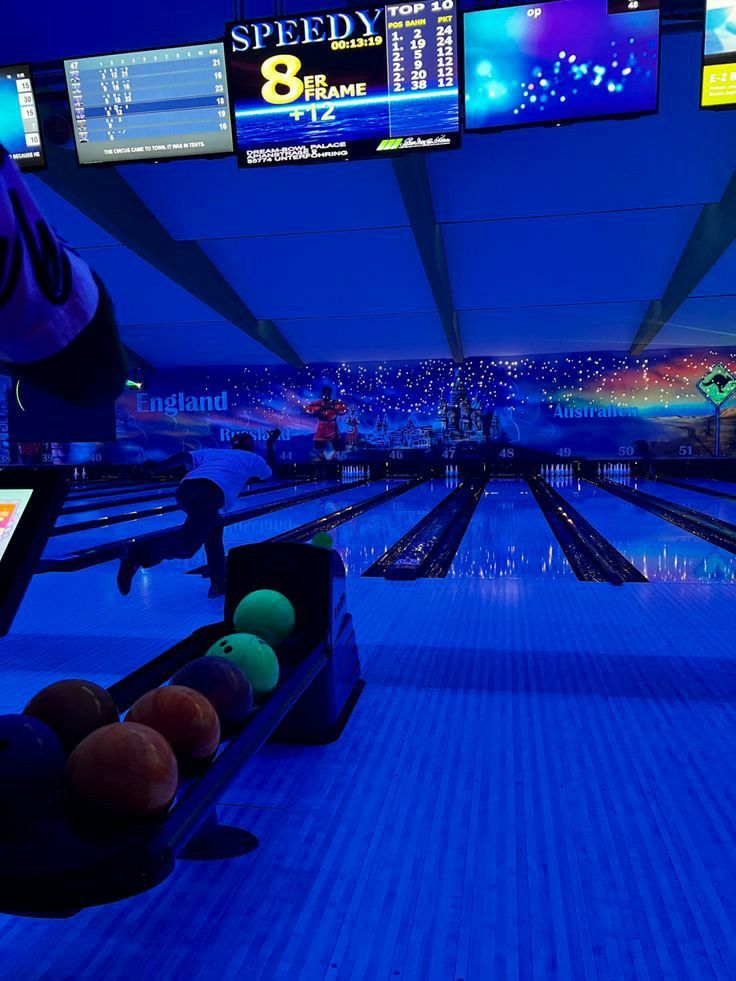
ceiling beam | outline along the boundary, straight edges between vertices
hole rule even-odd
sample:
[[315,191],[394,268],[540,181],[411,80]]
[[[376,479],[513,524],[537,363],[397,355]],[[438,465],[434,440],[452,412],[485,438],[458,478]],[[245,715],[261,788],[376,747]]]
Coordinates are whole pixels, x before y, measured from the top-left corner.
[[48,144],[47,149],[49,168],[37,174],[40,179],[135,254],[279,358],[295,367],[302,367],[304,362],[271,320],[264,321],[257,318],[197,242],[175,240],[115,167],[79,167],[72,152]]
[[639,356],[647,347],[720,258],[736,238],[736,170],[732,176],[720,201],[704,205],[661,298],[650,302],[631,347],[630,354]]
[[461,363],[464,359],[462,340],[450,282],[442,230],[436,220],[429,177],[424,154],[394,158],[392,162],[395,175],[404,204],[451,354],[455,362]]

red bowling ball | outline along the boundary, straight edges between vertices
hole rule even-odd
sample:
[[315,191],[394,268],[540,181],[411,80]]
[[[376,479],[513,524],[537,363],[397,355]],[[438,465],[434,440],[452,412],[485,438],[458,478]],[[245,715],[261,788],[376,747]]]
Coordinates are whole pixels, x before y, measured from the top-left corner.
[[175,796],[178,780],[178,770],[176,758],[170,745],[158,732],[146,726],[132,723],[115,723],[97,730],[85,738],[70,755],[66,765],[66,782],[72,798],[77,804],[121,818],[149,818],[164,814]]
[[77,679],[67,679],[52,684],[39,691],[25,707],[24,714],[35,718],[45,723],[57,734],[67,753],[71,752],[82,740],[92,732],[102,727],[119,721],[119,713],[114,701],[106,690],[93,682]]
[[140,723],[157,731],[169,742],[180,761],[194,763],[210,759],[215,753],[219,745],[221,732],[217,713],[211,702],[196,690],[180,685],[171,685],[145,693],[132,707],[126,717],[126,723]]

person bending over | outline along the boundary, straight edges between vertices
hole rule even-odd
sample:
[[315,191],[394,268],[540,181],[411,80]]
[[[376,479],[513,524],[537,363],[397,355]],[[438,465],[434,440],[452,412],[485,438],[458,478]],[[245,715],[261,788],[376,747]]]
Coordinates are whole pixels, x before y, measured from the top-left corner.
[[126,360],[119,338],[113,305],[105,286],[84,261],[56,235],[39,210],[16,166],[4,148],[0,145],[0,371],[36,385],[49,393],[81,406],[92,406],[114,400],[123,389],[127,370]]
[[121,560],[117,578],[118,587],[123,596],[128,594],[135,576],[141,567],[150,568],[168,559],[191,558],[204,545],[211,583],[209,593],[210,598],[223,596],[225,588],[225,556],[221,510],[233,508],[243,487],[252,479],[268,479],[272,470],[256,452],[251,434],[238,434],[231,440],[231,449],[207,449],[177,454],[157,465],[154,469],[160,472],[184,465],[189,471],[177,487],[176,498],[179,507],[187,514],[184,524],[170,534],[132,543]]

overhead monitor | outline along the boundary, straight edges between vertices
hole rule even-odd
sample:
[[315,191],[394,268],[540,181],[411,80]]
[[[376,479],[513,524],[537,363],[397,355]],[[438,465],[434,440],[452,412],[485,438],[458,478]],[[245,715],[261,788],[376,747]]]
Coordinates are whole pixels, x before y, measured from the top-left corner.
[[419,0],[411,3],[229,23],[226,29],[226,52],[237,149],[242,167],[359,160],[460,146],[458,64],[458,14],[455,0]]
[[0,142],[23,171],[45,167],[45,159],[37,110],[30,69],[28,65],[0,67]]
[[24,595],[55,521],[66,493],[66,485],[62,474],[51,470],[43,471],[20,468],[11,468],[0,471],[0,635],[7,633],[16,611]]
[[736,106],[736,0],[706,0],[701,97],[701,106],[705,108],[727,108]]
[[231,153],[233,148],[230,114],[222,42],[72,59],[64,62],[79,164],[123,163]]
[[484,130],[540,124],[556,124],[588,119],[633,116],[656,111],[658,105],[660,0],[559,0],[528,5],[467,12],[464,19],[465,116],[467,130]]

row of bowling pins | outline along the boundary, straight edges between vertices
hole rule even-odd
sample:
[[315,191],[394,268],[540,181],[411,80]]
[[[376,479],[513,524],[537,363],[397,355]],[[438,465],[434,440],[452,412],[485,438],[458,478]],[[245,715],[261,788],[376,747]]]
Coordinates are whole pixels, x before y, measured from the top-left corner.
[[458,477],[459,475],[458,469],[457,465],[446,465],[445,470],[445,477]]
[[631,473],[631,464],[627,463],[599,463],[597,470],[598,476],[629,476]]
[[341,467],[341,477],[360,478],[364,478],[370,476],[369,468],[366,466],[359,466],[350,465]]
[[541,476],[548,478],[551,477],[573,476],[573,468],[572,464],[556,464],[554,465],[543,465],[541,469]]
[[80,480],[86,480],[87,476],[86,467],[83,466],[80,473],[80,467],[74,467],[73,478],[75,482]]

